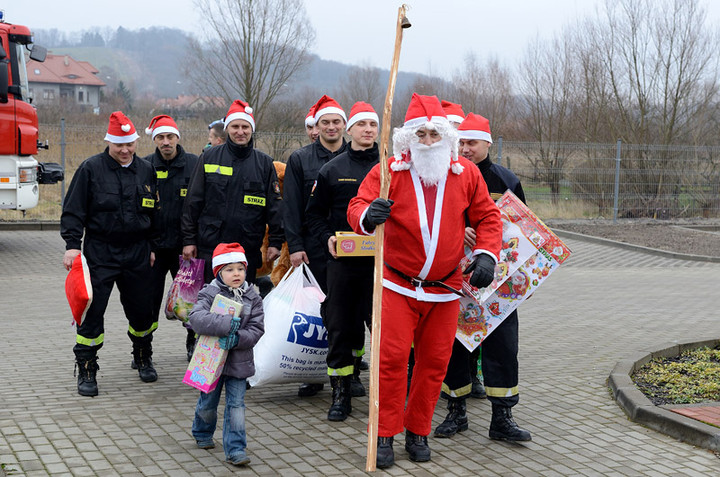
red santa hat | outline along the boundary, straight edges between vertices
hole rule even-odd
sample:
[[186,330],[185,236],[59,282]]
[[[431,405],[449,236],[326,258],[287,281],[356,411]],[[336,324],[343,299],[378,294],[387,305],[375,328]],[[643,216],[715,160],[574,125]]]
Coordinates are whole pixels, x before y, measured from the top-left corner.
[[254,133],[255,130],[255,123],[253,115],[252,117],[253,109],[246,102],[239,100],[235,100],[231,105],[224,120],[224,128],[227,129],[227,127],[233,120],[241,119],[249,122]]
[[145,129],[145,133],[152,136],[153,141],[157,134],[171,133],[176,134],[179,139],[180,135],[177,125],[173,119],[173,118],[168,115],[158,115],[151,119],[149,126]]
[[372,120],[379,123],[379,118],[377,114],[371,105],[362,101],[358,101],[352,106],[349,119],[347,123],[346,129],[350,129],[350,127],[359,121],[366,120]]
[[482,116],[472,113],[468,113],[468,115],[458,128],[459,139],[478,140],[484,140],[492,144],[491,129],[490,131],[489,120]]
[[449,125],[447,117],[441,106],[440,102],[436,96],[426,96],[413,93],[405,118],[404,128],[417,129],[424,127],[427,129],[435,129],[436,125],[441,124]]
[[305,126],[308,127],[314,127],[316,123],[315,116],[315,105],[314,105],[310,107],[305,119]]
[[108,129],[104,140],[116,144],[124,144],[133,142],[139,138],[139,136],[136,131],[135,127],[128,117],[124,115],[121,111],[115,111],[110,115]]
[[463,110],[461,105],[444,100],[441,101],[441,106],[445,113],[447,117],[448,121],[452,122],[461,123],[465,118],[465,114]]
[[75,257],[70,271],[67,276],[65,284],[66,297],[67,297],[75,323],[79,326],[83,323],[84,319],[93,299],[93,294],[89,270],[85,257],[81,252]]
[[218,274],[225,265],[232,263],[243,263],[247,269],[247,261],[244,249],[239,243],[235,242],[235,243],[219,243],[213,252],[212,263],[213,276],[217,276]]
[[338,114],[342,117],[345,122],[347,122],[347,117],[344,111],[336,101],[332,98],[326,95],[323,95],[314,106],[315,110],[314,118],[316,122],[324,115],[333,113]]

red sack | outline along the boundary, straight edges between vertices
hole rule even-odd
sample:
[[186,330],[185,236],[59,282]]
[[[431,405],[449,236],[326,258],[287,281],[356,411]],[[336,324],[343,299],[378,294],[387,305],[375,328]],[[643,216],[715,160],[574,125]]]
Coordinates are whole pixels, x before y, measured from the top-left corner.
[[73,261],[72,267],[67,276],[65,284],[66,295],[69,303],[74,320],[77,325],[81,325],[92,302],[93,294],[89,270],[85,257],[81,252]]

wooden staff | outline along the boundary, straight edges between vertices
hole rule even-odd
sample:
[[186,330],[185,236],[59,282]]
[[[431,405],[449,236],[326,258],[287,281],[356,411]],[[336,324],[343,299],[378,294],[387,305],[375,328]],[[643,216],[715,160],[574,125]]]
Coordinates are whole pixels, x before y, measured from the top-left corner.
[[[375,258],[373,300],[371,339],[370,391],[369,400],[369,415],[366,471],[376,471],[377,442],[378,432],[379,390],[379,365],[381,322],[381,311],[383,284],[383,256],[384,224],[379,224],[375,230],[376,251]],[[387,162],[391,127],[392,104],[397,77],[403,30],[412,26],[405,15],[407,10],[407,5],[403,4],[398,10],[395,45],[383,113],[380,149],[380,163],[381,179],[380,198],[388,199],[390,180]]]

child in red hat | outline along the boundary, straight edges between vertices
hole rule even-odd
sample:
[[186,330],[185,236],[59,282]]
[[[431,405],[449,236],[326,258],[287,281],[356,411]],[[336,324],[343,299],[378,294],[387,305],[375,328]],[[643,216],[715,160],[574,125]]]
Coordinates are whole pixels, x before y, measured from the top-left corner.
[[[212,268],[215,278],[200,291],[197,302],[189,316],[190,325],[199,334],[221,337],[219,341],[222,348],[229,350],[222,374],[215,389],[209,393],[200,393],[192,427],[192,433],[199,448],[206,449],[214,448],[213,436],[217,421],[217,409],[223,386],[226,400],[223,427],[223,446],[228,463],[239,466],[248,464],[250,460],[246,453],[245,408],[244,397],[247,385],[245,379],[255,374],[253,348],[264,333],[264,313],[260,296],[246,280],[247,261],[243,247],[238,243],[221,243],[215,248],[212,259]],[[218,294],[243,304],[241,312],[235,316],[218,314],[210,311],[211,305]]]

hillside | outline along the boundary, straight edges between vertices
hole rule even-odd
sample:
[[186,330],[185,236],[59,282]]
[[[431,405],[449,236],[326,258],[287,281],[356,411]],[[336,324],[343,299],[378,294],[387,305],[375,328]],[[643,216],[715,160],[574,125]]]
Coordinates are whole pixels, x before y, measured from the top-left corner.
[[[199,94],[197,90],[183,75],[182,63],[185,56],[188,37],[186,33],[180,30],[155,27],[136,31],[130,31],[120,28],[108,42],[94,36],[92,42],[87,41],[81,46],[68,46],[67,42],[60,42],[63,46],[44,44],[52,54],[67,54],[80,61],[88,61],[100,71],[98,76],[106,83],[105,94],[114,91],[119,81],[123,81],[135,97],[147,97],[154,98],[175,97],[181,94]],[[331,94],[338,94],[340,85],[354,66],[335,61],[326,61],[313,54],[309,67],[295,77],[289,87],[290,97],[300,91],[308,91]],[[413,73],[399,73],[397,87],[398,93],[407,90],[421,75]],[[389,75],[389,70],[381,70],[379,80],[382,86],[383,97]],[[41,29],[36,36],[39,44],[43,44],[43,40],[52,41],[54,37],[45,34]],[[102,44],[106,46],[87,46]],[[146,46],[153,45],[152,49]]]

